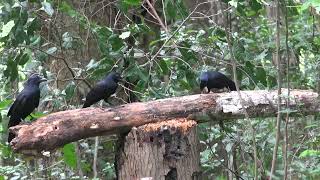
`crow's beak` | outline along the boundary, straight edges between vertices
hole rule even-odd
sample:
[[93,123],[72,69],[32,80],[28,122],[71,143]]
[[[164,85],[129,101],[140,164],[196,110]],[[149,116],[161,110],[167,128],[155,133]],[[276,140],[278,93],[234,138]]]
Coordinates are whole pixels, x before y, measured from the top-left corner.
[[47,81],[47,79],[43,78],[41,80],[40,78],[40,83],[43,82]]

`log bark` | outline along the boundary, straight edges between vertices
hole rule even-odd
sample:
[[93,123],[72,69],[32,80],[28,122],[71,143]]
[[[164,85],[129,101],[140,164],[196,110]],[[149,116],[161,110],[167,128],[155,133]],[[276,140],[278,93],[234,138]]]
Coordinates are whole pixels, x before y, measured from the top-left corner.
[[[236,92],[229,93],[209,94],[201,94],[170,98],[146,102],[133,103],[109,108],[89,108],[64,111],[50,114],[35,121],[30,124],[25,124],[11,127],[10,131],[16,134],[16,138],[12,140],[11,145],[14,151],[26,154],[31,154],[47,150],[52,150],[65,144],[85,138],[104,135],[127,132],[133,127],[137,127],[145,124],[158,122],[178,118],[186,118],[193,119],[199,122],[208,121],[216,121],[228,119],[238,119],[244,117],[244,112],[238,96]],[[250,117],[271,117],[276,116],[277,110],[275,106],[278,94],[274,91],[262,91],[243,91],[241,92],[245,108]],[[318,94],[310,91],[302,90],[292,90],[290,94],[291,97],[290,108],[300,114],[313,114],[319,111],[317,98]],[[282,102],[284,108],[285,106],[285,101]],[[284,96],[287,90],[283,90]]]
[[116,163],[117,179],[121,180],[132,179],[138,179],[167,180],[193,180],[200,179],[200,159],[199,140],[197,133],[196,122],[192,120],[180,119],[176,119],[174,120],[144,125],[137,128],[133,128],[125,138],[121,140],[119,148],[117,150]]

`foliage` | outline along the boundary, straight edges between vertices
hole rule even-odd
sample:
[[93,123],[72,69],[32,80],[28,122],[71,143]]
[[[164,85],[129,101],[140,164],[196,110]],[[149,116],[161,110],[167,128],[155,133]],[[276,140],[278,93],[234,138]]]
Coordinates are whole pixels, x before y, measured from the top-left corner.
[[[0,113],[2,140],[0,147],[0,179],[6,177],[19,178],[42,177],[49,176],[63,179],[78,178],[76,167],[76,155],[73,144],[69,144],[51,156],[49,162],[42,162],[30,172],[28,168],[37,166],[30,164],[18,154],[14,154],[6,143],[7,125],[8,119],[6,115],[8,109],[18,91],[22,89],[23,83],[29,74],[37,72],[49,79],[49,83],[41,87],[42,95],[40,106],[34,116],[39,117],[52,112],[81,107],[83,97],[88,88],[83,79],[92,84],[112,70],[121,71],[127,81],[132,85],[132,92],[140,101],[198,93],[198,76],[201,71],[210,69],[222,71],[232,78],[231,56],[226,37],[224,26],[220,21],[222,17],[219,13],[211,17],[202,15],[199,22],[188,19],[191,12],[183,0],[164,0],[155,5],[168,30],[159,31],[159,26],[151,23],[141,11],[141,0],[124,0],[108,5],[119,12],[118,16],[107,22],[100,18],[94,18],[98,14],[104,17],[99,9],[90,14],[69,1],[28,1],[6,0],[0,2],[0,72]],[[222,1],[229,5],[229,14],[232,20],[232,47],[237,65],[237,73],[242,89],[275,89],[277,73],[272,59],[275,48],[274,36],[275,32],[274,19],[269,17],[270,6],[264,1],[255,0],[251,1]],[[281,58],[283,63],[284,87],[289,82],[291,88],[306,89],[316,89],[319,82],[319,60],[320,38],[318,25],[314,18],[318,18],[320,3],[315,0],[308,0],[301,4],[294,1],[282,1],[282,13],[287,9],[289,35],[288,40],[289,52],[286,48],[285,21],[281,27]],[[227,154],[236,151],[239,171],[243,178],[254,178],[254,164],[251,132],[246,121],[239,120],[235,122],[226,123],[226,132],[222,131],[218,125],[200,124],[201,143],[205,148],[201,154],[201,163],[204,174],[208,177],[226,178],[226,163],[228,156],[221,156],[221,153]],[[289,129],[299,129],[299,131],[291,131],[289,136],[290,142],[289,158],[292,162],[289,168],[291,173],[301,178],[317,179],[320,175],[319,134],[317,116],[313,117],[296,117],[289,125]],[[270,168],[275,137],[273,118],[253,119],[251,123],[256,128],[256,142],[261,168],[260,176],[267,175]],[[110,179],[115,175],[113,164],[114,142],[107,141],[100,145],[104,157],[99,158],[98,166],[101,170],[100,177]],[[93,142],[89,139],[81,141],[80,146],[83,153],[81,157],[81,166],[86,176],[92,177]],[[121,88],[118,99],[112,99],[118,104],[130,101]],[[290,55],[290,72],[286,71],[286,55]],[[283,164],[279,163],[277,175],[282,176]],[[137,12],[136,19],[140,18],[142,22],[134,21],[133,12]],[[84,4],[90,9],[90,4]],[[283,158],[282,152],[278,155]]]

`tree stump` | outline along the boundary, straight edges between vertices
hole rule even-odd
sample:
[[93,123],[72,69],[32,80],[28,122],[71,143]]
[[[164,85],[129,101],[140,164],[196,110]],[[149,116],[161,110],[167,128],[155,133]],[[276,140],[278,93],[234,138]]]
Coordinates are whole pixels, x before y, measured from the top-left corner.
[[196,122],[192,120],[179,119],[144,125],[137,128],[133,128],[126,136],[122,136],[119,140],[117,149],[115,166],[117,175],[117,179],[122,180],[130,179],[134,180],[138,179],[159,180],[190,180],[199,179],[200,171],[200,158],[199,141],[197,133]]

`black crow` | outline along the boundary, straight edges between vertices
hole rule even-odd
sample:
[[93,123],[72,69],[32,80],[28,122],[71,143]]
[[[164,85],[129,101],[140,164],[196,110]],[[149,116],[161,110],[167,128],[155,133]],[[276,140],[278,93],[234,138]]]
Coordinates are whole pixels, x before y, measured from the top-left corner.
[[103,99],[107,102],[107,100],[111,95],[115,93],[118,86],[118,82],[122,79],[121,78],[120,74],[115,72],[111,72],[111,73],[107,75],[104,79],[98,82],[95,87],[93,87],[87,95],[86,98],[83,108],[89,107],[93,104]]
[[[10,119],[8,124],[8,128],[17,125],[34,111],[35,108],[38,107],[40,98],[40,89],[39,87],[40,83],[46,81],[46,79],[43,79],[36,74],[34,74],[30,76],[25,84],[24,88],[18,95],[12,106],[10,108],[7,115]],[[9,144],[14,137],[13,133],[9,133],[8,140]]]
[[216,89],[220,89],[227,88],[232,91],[236,91],[236,87],[234,82],[228,78],[228,77],[221,73],[216,71],[206,71],[208,72],[203,72],[200,77],[200,88],[201,92],[206,86],[207,88],[209,93],[211,89],[215,88]]

